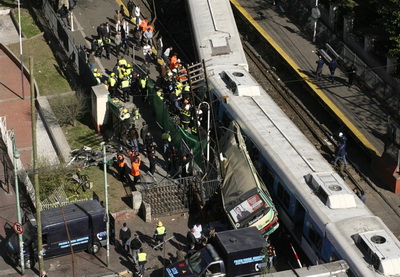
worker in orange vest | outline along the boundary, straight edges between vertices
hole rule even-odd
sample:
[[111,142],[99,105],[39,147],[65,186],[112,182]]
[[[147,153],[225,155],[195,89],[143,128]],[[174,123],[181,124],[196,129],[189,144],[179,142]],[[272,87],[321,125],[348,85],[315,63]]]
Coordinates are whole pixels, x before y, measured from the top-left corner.
[[141,161],[140,156],[136,155],[132,156],[131,157],[131,163],[132,167],[131,168],[131,173],[134,179],[133,182],[133,186],[135,186],[139,180],[140,178],[140,167]]
[[148,27],[149,21],[146,19],[148,18],[144,18],[141,22],[139,26],[143,32],[147,30],[147,25]]
[[123,153],[119,153],[117,156],[117,161],[116,159],[117,166],[117,170],[119,174],[121,183],[122,182],[126,181],[124,182],[130,183],[131,180],[129,174],[129,168],[127,164],[125,159],[125,155]]

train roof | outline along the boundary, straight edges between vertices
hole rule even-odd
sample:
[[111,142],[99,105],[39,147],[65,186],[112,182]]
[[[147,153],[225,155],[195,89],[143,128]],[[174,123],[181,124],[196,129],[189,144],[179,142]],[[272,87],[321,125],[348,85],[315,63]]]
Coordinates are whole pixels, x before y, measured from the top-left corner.
[[238,65],[242,66],[248,70],[248,64],[243,51],[242,45],[229,0],[191,0],[186,2],[190,15],[191,25],[194,41],[195,48],[199,59],[204,59],[207,66],[212,65]]
[[[335,222],[352,217],[357,217],[371,214],[368,208],[360,201],[343,181],[333,170],[331,166],[316,149],[266,92],[260,87],[260,96],[239,96],[232,90],[224,78],[224,72],[217,73],[214,68],[213,74],[209,77],[209,81],[216,95],[226,98],[221,103],[226,107],[247,135],[255,142],[263,156],[267,157],[272,166],[276,170],[275,174],[281,177],[282,181],[297,197],[308,212],[318,215],[312,217],[321,220],[316,222],[322,231],[326,222]],[[241,78],[248,78],[253,79],[251,75],[246,72]],[[233,66],[224,70],[237,70]]]
[[[400,243],[378,216],[369,216],[360,218],[350,218],[337,223],[327,225],[326,232],[326,236],[330,241],[334,243],[335,247],[340,249],[350,266],[354,268],[361,263],[366,264],[365,268],[357,267],[358,272],[360,276],[369,276],[371,272],[376,270],[382,273],[386,276],[399,276],[398,268],[400,268]],[[357,254],[358,250],[362,252],[364,256]],[[370,267],[371,264],[375,267]]]

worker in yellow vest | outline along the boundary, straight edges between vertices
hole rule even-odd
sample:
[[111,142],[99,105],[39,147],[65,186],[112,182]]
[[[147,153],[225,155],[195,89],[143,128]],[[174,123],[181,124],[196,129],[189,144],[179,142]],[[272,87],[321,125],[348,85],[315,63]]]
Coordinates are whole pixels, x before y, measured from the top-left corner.
[[[161,243],[164,242],[164,238],[166,234],[166,229],[161,221],[158,221],[156,230],[155,231],[153,238],[154,238],[156,246],[157,245]],[[153,248],[156,250],[161,249],[159,250],[163,250],[163,245],[162,243],[159,247]]]
[[114,72],[113,71],[108,79],[109,88],[109,92],[111,96],[111,97],[115,97],[116,95],[117,84],[117,80]]
[[140,269],[141,275],[144,276],[145,265],[147,262],[147,253],[144,252],[143,248],[140,248],[140,252],[138,254],[138,262]]

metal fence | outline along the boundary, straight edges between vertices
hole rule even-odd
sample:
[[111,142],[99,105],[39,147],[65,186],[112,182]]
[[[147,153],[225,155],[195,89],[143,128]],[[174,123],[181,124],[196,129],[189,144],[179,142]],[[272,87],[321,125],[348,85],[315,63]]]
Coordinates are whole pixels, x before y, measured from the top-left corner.
[[[16,165],[18,173],[18,180],[21,181],[24,185],[33,205],[35,206],[36,202],[35,201],[35,190],[30,180],[20,159],[16,159]],[[11,136],[10,131],[7,130],[6,123],[6,117],[0,117],[0,132],[1,138],[6,146],[9,158],[10,159],[12,164],[14,165],[13,152],[13,145]]]
[[57,15],[50,3],[47,1],[43,1],[42,11],[43,15],[46,19],[49,27],[52,31],[53,35],[58,39],[65,53],[64,53],[67,58],[65,62],[64,67],[68,62],[76,73],[80,76],[81,80],[84,79],[81,83],[89,87],[96,85],[97,83],[87,63],[86,58],[86,54],[82,46],[77,47],[74,42],[62,20]]

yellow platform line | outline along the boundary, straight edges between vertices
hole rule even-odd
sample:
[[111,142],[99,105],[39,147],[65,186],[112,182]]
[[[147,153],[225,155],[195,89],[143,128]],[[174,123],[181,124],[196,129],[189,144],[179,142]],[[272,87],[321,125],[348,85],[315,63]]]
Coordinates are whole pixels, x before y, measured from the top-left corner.
[[286,53],[267,33],[243,7],[235,0],[229,0],[235,7],[252,25],[264,38],[281,56],[298,74],[308,85],[326,104],[340,119],[363,144],[367,148],[374,152],[376,155],[381,156],[381,154],[359,130],[342,112],[326,95],[326,94],[313,83],[309,80],[308,76],[299,70],[299,67]]

